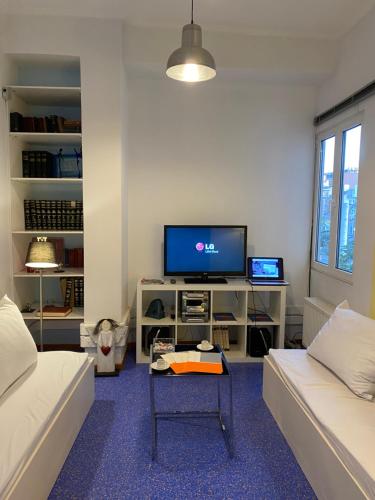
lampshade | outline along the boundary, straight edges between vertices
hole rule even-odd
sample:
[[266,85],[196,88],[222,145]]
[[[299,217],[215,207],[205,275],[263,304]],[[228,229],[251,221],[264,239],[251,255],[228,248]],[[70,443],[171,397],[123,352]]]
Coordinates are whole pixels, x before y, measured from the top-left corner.
[[32,241],[29,245],[25,265],[32,268],[51,268],[58,267],[56,260],[55,247],[52,242],[48,241],[46,237],[38,237],[36,241]]
[[202,47],[202,31],[200,26],[192,22],[183,27],[181,47],[174,51],[170,56],[168,60],[166,73],[168,77],[177,80],[189,82],[196,82],[205,81],[214,78],[216,74],[216,67],[214,59],[210,53]]

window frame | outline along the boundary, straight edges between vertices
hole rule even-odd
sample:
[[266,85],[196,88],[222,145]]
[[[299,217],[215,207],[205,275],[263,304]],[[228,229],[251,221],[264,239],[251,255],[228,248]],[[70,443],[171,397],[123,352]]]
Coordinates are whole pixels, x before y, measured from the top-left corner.
[[[316,157],[315,162],[314,190],[313,233],[312,241],[311,266],[314,270],[351,284],[353,283],[353,275],[355,268],[355,255],[356,244],[354,248],[353,267],[351,272],[339,269],[337,266],[337,259],[340,217],[341,193],[344,159],[344,132],[361,125],[360,155],[359,160],[359,172],[361,168],[363,144],[363,113],[357,113],[357,114],[334,125],[317,131],[315,138]],[[322,264],[316,260],[317,252],[317,233],[319,217],[320,203],[321,168],[322,150],[322,141],[335,136],[333,176],[331,216],[330,227],[329,254],[328,265]],[[358,196],[357,198],[357,218],[358,216]]]

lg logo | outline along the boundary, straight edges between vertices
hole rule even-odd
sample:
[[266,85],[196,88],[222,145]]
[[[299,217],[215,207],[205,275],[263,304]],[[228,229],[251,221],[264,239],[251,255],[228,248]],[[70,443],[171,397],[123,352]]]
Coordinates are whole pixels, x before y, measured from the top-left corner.
[[199,252],[203,252],[204,249],[207,252],[213,252],[215,249],[215,245],[212,243],[204,243],[200,242],[196,244],[195,247],[198,251]]

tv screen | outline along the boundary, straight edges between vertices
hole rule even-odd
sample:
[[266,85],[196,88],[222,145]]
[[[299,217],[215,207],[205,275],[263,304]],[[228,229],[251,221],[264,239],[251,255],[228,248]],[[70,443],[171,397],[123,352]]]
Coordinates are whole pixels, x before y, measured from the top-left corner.
[[184,276],[197,275],[242,276],[246,273],[247,226],[164,226],[164,275],[180,275]]

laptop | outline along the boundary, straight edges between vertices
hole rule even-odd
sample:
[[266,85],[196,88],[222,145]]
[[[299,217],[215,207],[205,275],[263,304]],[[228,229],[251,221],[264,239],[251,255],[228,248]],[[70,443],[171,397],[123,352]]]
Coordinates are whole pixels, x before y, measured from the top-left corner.
[[285,286],[289,284],[284,278],[283,259],[280,257],[248,257],[248,277],[250,285],[270,285]]

